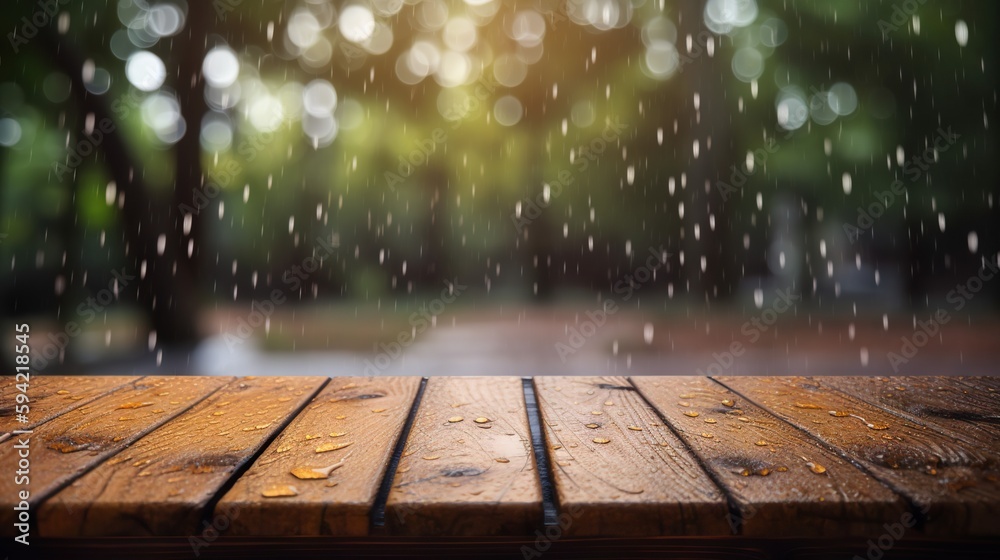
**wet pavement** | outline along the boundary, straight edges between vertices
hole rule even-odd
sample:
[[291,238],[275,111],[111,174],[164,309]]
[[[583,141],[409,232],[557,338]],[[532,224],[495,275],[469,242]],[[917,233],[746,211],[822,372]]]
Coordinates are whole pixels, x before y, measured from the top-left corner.
[[[89,373],[126,373],[252,375],[698,375],[998,375],[996,341],[1000,339],[1000,322],[993,320],[950,322],[928,336],[918,323],[916,330],[901,317],[883,323],[882,318],[792,318],[767,325],[736,316],[699,317],[689,320],[676,317],[651,317],[623,312],[609,318],[599,327],[582,312],[570,309],[524,310],[502,317],[481,312],[444,317],[411,340],[414,329],[405,323],[381,324],[371,332],[350,320],[312,321],[301,316],[286,318],[297,330],[297,336],[283,339],[280,345],[258,333],[238,343],[222,321],[216,333],[190,352],[169,352],[158,366],[151,355],[83,368]],[[286,319],[275,317],[269,338]]]

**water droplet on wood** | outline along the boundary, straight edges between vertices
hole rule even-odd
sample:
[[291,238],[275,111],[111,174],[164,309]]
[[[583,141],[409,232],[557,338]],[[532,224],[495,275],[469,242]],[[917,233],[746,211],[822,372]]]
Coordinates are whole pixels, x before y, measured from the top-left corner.
[[153,402],[130,402],[122,404],[117,409],[135,409],[143,407],[150,406],[154,404]]
[[262,490],[261,495],[266,498],[289,497],[298,495],[298,491],[294,486],[286,485],[273,485]]
[[325,443],[316,448],[315,451],[317,453],[321,453],[333,451],[341,449],[350,446],[354,442],[349,442],[335,443],[329,442],[331,443]]
[[297,478],[302,480],[311,479],[325,479],[327,476],[308,467],[299,467],[291,470],[290,473]]
[[812,472],[818,474],[822,474],[826,473],[827,469],[823,466],[817,463],[816,463],[810,461],[805,464]]

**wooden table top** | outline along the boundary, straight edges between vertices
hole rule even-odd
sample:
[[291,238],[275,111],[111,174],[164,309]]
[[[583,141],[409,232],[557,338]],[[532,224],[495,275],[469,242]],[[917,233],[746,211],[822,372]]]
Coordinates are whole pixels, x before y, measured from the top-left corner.
[[546,529],[563,537],[840,537],[877,538],[897,524],[915,536],[944,539],[994,539],[1000,535],[1000,378],[917,377],[431,377],[34,377],[30,378],[28,423],[14,415],[15,378],[0,377],[0,533],[12,538],[17,492],[14,476],[26,438],[30,452],[30,504],[32,533],[44,538],[177,537],[212,540],[218,535],[255,537],[526,538]]

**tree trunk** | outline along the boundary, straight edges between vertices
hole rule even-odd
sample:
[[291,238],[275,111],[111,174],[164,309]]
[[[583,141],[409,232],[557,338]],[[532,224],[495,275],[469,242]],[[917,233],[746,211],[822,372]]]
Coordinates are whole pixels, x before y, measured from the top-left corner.
[[[683,65],[672,81],[684,90],[682,102],[684,113],[678,117],[678,137],[690,142],[697,139],[699,143],[699,156],[691,159],[687,169],[687,187],[681,192],[684,201],[683,238],[680,245],[684,253],[684,264],[681,272],[691,297],[710,300],[732,297],[737,283],[735,253],[731,248],[730,224],[725,203],[718,188],[718,181],[725,178],[725,172],[735,163],[729,117],[733,108],[726,105],[726,84],[725,73],[729,71],[727,64],[723,64],[719,38],[713,35],[716,46],[715,55],[710,57],[704,45],[699,46],[699,35],[708,31],[703,22],[704,1],[684,0],[678,3],[678,52],[694,60]],[[695,45],[692,53],[687,53],[686,38],[690,34]],[[699,108],[695,109],[694,96],[699,97]],[[705,272],[701,268],[702,256],[706,261]],[[700,231],[697,239],[694,232],[696,224]],[[714,217],[714,229],[711,225],[710,217]],[[685,145],[685,151],[694,149]]]
[[[180,209],[185,205],[195,208],[199,207],[194,201],[195,192],[202,188],[204,176],[200,138],[201,122],[208,109],[205,97],[205,81],[202,75],[202,64],[207,51],[207,39],[213,27],[210,23],[216,17],[211,2],[205,1],[190,2],[186,32],[173,40],[180,45],[176,89],[182,117],[186,124],[187,130],[176,146],[175,177],[172,205],[169,209],[173,217],[172,235],[180,245],[181,251],[179,259],[185,262],[197,282],[201,275],[205,238],[204,232],[206,216],[211,214],[207,208],[200,208],[200,212],[191,216],[190,231],[184,235],[184,213]],[[187,254],[189,242],[192,248],[191,255]]]
[[[88,94],[82,79],[83,62],[62,38],[50,30],[43,34],[54,63],[71,79],[72,89],[83,112],[94,114],[95,128],[106,130],[99,142],[109,171],[120,193],[122,222],[126,245],[126,259],[128,263],[120,274],[130,284],[122,288],[129,291],[136,285],[137,304],[146,312],[160,344],[187,344],[197,341],[193,277],[186,260],[179,259],[181,249],[178,237],[173,234],[176,213],[167,201],[155,200],[143,180],[142,169],[138,167],[112,113],[110,104],[104,97]],[[144,264],[145,274],[139,273]]]

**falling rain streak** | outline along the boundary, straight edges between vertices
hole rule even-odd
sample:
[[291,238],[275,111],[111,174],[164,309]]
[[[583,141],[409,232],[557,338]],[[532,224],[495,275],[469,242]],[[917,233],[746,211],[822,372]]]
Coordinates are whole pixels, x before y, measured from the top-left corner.
[[[890,355],[941,310],[950,318],[907,365],[907,373],[983,373],[992,366],[999,284],[979,277],[999,264],[992,138],[996,121],[995,55],[988,46],[996,18],[991,4],[876,5],[854,10],[828,3],[761,0],[686,2],[599,0],[503,2],[499,0],[246,3],[110,1],[109,6],[58,7],[44,40],[27,30],[37,3],[15,2],[4,16],[12,49],[0,62],[0,160],[4,198],[0,213],[0,284],[6,315],[35,321],[39,371],[195,373],[323,371],[339,374],[481,373],[633,375],[695,372],[714,364],[721,374],[888,373]],[[494,427],[465,415],[455,426]]]

